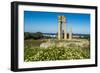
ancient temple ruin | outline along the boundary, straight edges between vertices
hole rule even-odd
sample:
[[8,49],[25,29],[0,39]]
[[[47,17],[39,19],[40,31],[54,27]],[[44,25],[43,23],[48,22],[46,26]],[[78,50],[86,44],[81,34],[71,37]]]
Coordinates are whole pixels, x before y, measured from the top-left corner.
[[[67,26],[66,17],[64,16],[58,16],[58,40],[63,40],[61,39],[67,40],[68,39],[72,39],[72,29],[71,27],[69,34],[67,31]],[[63,35],[62,25],[64,25],[64,33]]]

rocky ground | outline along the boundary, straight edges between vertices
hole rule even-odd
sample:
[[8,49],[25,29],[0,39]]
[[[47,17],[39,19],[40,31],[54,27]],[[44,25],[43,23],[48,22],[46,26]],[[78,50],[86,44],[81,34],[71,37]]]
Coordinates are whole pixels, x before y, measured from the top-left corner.
[[68,40],[64,41],[66,40],[60,41],[52,40],[48,40],[45,42],[40,44],[41,49],[42,48],[45,48],[46,50],[46,48],[54,46],[59,47],[71,48],[72,46],[72,48],[76,47],[79,48],[77,47],[82,48],[84,48],[89,47],[90,43],[88,40],[84,39],[71,39],[73,40]]

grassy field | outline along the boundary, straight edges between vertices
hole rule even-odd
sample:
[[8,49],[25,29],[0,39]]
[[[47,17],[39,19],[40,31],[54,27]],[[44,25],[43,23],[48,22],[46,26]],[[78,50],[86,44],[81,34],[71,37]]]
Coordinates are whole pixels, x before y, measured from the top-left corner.
[[[57,40],[55,45],[55,42],[49,42],[50,46],[46,47],[47,48],[41,47],[40,46],[43,42],[45,45],[46,41],[40,40],[35,40],[29,39],[31,40],[25,40],[24,43],[24,60],[25,62],[34,61],[45,61],[60,60],[70,60],[85,59],[89,59],[90,57],[90,46],[88,45],[87,47],[84,43],[83,46],[77,45],[75,45],[78,43],[75,41],[73,42],[72,40],[71,42],[70,41],[64,41],[64,42],[64,43],[63,42],[63,41],[57,42]],[[60,45],[61,42],[64,44],[64,45],[63,45],[59,47],[57,45]],[[70,42],[70,43],[71,44],[67,45],[69,44],[65,45],[67,43],[69,43]],[[75,44],[73,43],[77,43],[76,44]]]

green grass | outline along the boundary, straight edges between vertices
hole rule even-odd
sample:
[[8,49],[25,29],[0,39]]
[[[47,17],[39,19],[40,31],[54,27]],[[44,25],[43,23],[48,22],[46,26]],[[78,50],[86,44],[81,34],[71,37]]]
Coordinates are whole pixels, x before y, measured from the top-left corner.
[[70,60],[85,59],[89,59],[90,57],[90,51],[89,47],[87,48],[80,48],[76,47],[72,48],[71,46],[71,48],[61,47],[59,48],[55,46],[49,47],[45,49],[44,48],[40,48],[39,45],[44,41],[36,40],[27,40],[25,41],[24,50],[24,61],[28,62],[31,61],[44,61],[59,60]]

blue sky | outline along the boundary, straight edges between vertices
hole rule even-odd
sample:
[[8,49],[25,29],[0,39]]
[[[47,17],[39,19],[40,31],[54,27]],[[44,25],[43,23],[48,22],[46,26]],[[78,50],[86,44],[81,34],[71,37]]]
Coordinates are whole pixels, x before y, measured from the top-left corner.
[[58,16],[60,15],[64,15],[66,18],[67,24],[66,22],[67,27],[67,31],[69,31],[72,26],[72,32],[74,33],[89,34],[90,34],[90,14],[86,14],[72,13],[62,13],[48,12],[38,12],[28,11],[24,11],[24,32],[36,32],[51,33],[57,33],[58,29]]

